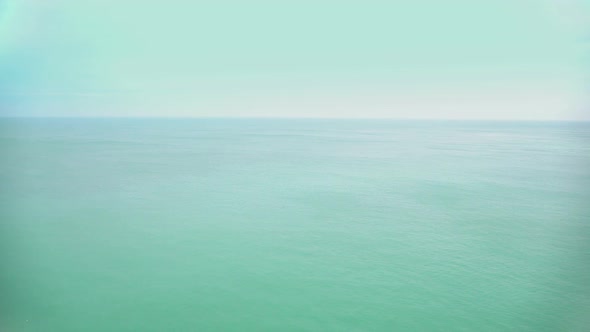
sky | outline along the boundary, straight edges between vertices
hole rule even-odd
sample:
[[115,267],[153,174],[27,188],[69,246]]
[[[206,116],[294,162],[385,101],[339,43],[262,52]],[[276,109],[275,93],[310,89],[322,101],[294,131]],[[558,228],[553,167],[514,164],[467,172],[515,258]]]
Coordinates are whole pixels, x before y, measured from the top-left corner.
[[590,0],[172,0],[0,0],[0,116],[161,117],[309,117],[453,119],[563,120],[590,120],[589,63]]

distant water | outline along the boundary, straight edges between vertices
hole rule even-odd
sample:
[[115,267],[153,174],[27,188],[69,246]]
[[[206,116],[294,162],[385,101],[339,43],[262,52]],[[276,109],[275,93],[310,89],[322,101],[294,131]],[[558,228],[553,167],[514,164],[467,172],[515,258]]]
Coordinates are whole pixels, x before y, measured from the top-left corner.
[[537,332],[588,331],[590,324],[590,163],[590,125],[577,123],[417,122],[371,120],[252,120],[6,119],[0,121],[1,244],[2,331],[83,332],[102,331],[412,331]]

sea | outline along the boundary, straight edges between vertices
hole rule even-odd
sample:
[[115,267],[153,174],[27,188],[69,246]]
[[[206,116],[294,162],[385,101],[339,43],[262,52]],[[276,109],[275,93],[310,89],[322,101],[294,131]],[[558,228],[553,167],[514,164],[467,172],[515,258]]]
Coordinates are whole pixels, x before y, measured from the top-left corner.
[[38,332],[265,331],[554,332],[590,332],[590,122],[426,121],[367,119],[295,119],[235,118],[171,119],[159,118],[3,118],[0,127],[0,331]]

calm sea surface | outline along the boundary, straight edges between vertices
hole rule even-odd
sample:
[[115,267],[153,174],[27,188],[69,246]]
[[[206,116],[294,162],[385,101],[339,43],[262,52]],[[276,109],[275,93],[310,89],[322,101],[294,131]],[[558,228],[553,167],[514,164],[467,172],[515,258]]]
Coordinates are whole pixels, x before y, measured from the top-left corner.
[[369,120],[303,120],[13,119],[0,120],[0,189],[1,331],[81,332],[112,331],[407,331],[541,332],[590,331],[590,124],[565,123],[455,122],[416,122]]

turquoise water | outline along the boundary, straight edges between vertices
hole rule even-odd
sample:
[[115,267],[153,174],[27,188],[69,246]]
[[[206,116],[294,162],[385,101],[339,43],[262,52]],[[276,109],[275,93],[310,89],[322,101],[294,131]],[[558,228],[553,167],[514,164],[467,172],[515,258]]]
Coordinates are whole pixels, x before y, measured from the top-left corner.
[[7,119],[0,121],[2,204],[2,331],[481,331],[586,331],[590,325],[590,239],[588,202],[590,125],[570,123],[446,122],[414,122],[371,120],[242,120],[20,119]]

